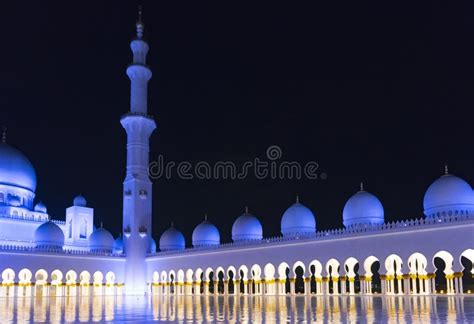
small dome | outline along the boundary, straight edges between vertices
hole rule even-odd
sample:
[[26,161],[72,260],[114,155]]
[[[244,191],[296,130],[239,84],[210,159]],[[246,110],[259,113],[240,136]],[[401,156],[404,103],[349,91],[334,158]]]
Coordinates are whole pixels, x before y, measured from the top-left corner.
[[237,218],[233,224],[232,229],[232,240],[235,242],[253,240],[261,240],[263,236],[263,229],[261,224],[259,220],[255,216],[250,214],[246,210],[246,212]]
[[34,211],[37,212],[43,213],[47,213],[47,207],[41,202],[37,203],[34,207]]
[[[159,241],[159,246],[161,251],[185,250],[185,239],[182,233],[178,230],[172,227],[171,227],[162,234]],[[156,242],[155,244],[155,252],[156,250]]]
[[8,185],[26,189],[35,192],[36,186],[36,174],[33,166],[24,154],[15,148],[5,143],[0,143],[0,184]]
[[456,176],[449,174],[445,174],[436,180],[430,185],[425,194],[423,204],[425,217],[443,216],[463,214],[470,214],[474,212],[474,195],[471,186],[464,180]]
[[302,236],[314,234],[316,231],[316,223],[314,215],[311,210],[302,204],[298,202],[296,202],[286,210],[282,217],[281,222],[281,231],[284,237],[293,236]]
[[151,237],[150,242],[150,252],[151,254],[155,254],[157,249],[157,245],[155,240]]
[[98,228],[90,235],[88,241],[90,250],[94,252],[112,252],[114,247],[115,241],[113,237],[109,231],[103,228]]
[[85,198],[81,195],[79,195],[74,198],[73,203],[74,206],[86,207],[87,206],[87,202]]
[[60,249],[62,249],[64,242],[64,233],[58,225],[51,221],[47,221],[41,225],[36,229],[34,234],[35,242],[37,248]]
[[9,203],[10,206],[19,207],[22,205],[21,198],[17,196],[11,196],[8,203]]
[[116,239],[115,239],[114,243],[113,252],[117,254],[122,254],[123,252],[123,240],[121,236]]
[[346,203],[343,210],[343,223],[345,227],[350,227],[356,225],[369,225],[384,224],[384,211],[383,206],[378,198],[374,195],[366,191],[362,189],[351,197]]
[[192,237],[192,243],[194,247],[216,246],[220,244],[220,235],[218,230],[216,226],[209,222],[210,221],[205,220],[196,227],[193,232]]

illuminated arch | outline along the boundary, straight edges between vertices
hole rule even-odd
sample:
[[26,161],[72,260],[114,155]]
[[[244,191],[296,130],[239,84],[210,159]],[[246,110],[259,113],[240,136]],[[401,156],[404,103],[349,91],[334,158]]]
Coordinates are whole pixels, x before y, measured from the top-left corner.
[[106,284],[109,285],[114,285],[115,283],[115,281],[116,277],[114,272],[110,271],[108,272],[107,272],[105,277],[106,281]]
[[45,284],[47,283],[48,275],[47,271],[43,269],[40,269],[36,271],[35,276],[35,281],[36,285],[40,285]]
[[5,284],[13,284],[14,282],[15,277],[15,273],[13,269],[9,268],[8,268],[4,270],[3,269],[2,276],[2,283]]
[[219,273],[223,273],[224,277],[225,280],[227,277],[226,272],[223,267],[218,267],[216,270],[216,271],[215,275],[217,279],[219,274]]
[[280,279],[286,279],[287,275],[286,271],[288,270],[286,269],[290,269],[290,267],[286,262],[282,262],[278,267],[278,274]]
[[436,267],[435,262],[435,258],[439,258],[443,260],[445,264],[445,267],[444,272],[446,275],[450,275],[454,273],[453,269],[453,263],[454,259],[452,255],[449,252],[445,251],[438,251],[433,257],[432,261],[434,266]]
[[303,271],[303,277],[305,274],[305,269],[306,271],[304,263],[301,261],[297,261],[293,266],[292,270],[294,275],[296,276],[296,271],[297,267],[301,267]]
[[470,270],[471,274],[474,275],[474,249],[468,249],[464,251],[463,251],[460,256],[459,258],[459,262],[462,266],[462,264],[461,260],[463,256],[464,257],[468,259],[471,263],[472,266]]
[[340,263],[335,259],[333,258],[329,260],[328,261],[326,264],[326,271],[329,277],[330,276],[336,278],[340,277],[339,276],[339,271]]
[[[199,269],[196,269],[195,274],[195,278],[196,282],[200,282],[202,281],[201,276],[202,278],[203,270],[201,268],[197,268]],[[204,279],[205,281],[205,278]]]
[[403,274],[401,270],[403,265],[403,261],[400,256],[399,256],[395,254],[390,254],[385,260],[385,268],[387,272],[388,275],[395,275],[399,276]]
[[[215,279],[213,278],[215,275],[214,271],[213,269],[209,267],[209,268],[206,269],[205,274],[205,280],[208,281],[211,279]],[[211,273],[212,271],[213,276],[212,278],[210,277]]]
[[160,280],[160,276],[158,271],[154,271],[152,275],[152,281],[154,284],[158,284]]
[[311,269],[312,266],[314,266],[315,272],[314,271],[314,276],[317,278],[322,278],[322,272],[323,268],[321,262],[317,260],[312,260],[309,265],[309,269],[308,269],[310,273],[312,272]]
[[166,271],[162,271],[161,274],[161,282],[166,283],[168,282],[168,277]]
[[51,284],[54,285],[60,285],[62,283],[63,275],[61,271],[57,269],[51,273]]
[[236,278],[237,271],[236,268],[234,266],[230,266],[227,268],[227,272],[226,273],[228,278],[230,278],[229,272],[230,273],[234,274],[233,275],[234,281]]
[[254,264],[251,268],[251,273],[252,279],[260,279],[261,277],[262,272],[260,266],[258,264]]
[[91,276],[89,272],[87,271],[82,271],[80,274],[80,284],[83,285],[88,285],[90,282]]
[[371,267],[375,262],[379,262],[379,260],[377,257],[373,256],[370,256],[365,259],[363,264],[365,272],[365,276],[368,277],[372,277],[373,275]]
[[346,272],[346,276],[350,278],[354,278],[356,275],[355,270],[355,266],[359,263],[357,259],[353,257],[349,257],[344,263],[344,269]]
[[267,280],[273,280],[275,275],[275,268],[273,264],[269,263],[264,266],[264,279]]
[[102,272],[100,271],[96,271],[93,275],[93,280],[95,285],[99,285],[100,283],[100,286],[103,282],[104,277]]
[[178,269],[177,276],[177,282],[182,283],[184,283],[185,275],[183,270],[181,268],[179,271]]
[[424,275],[426,274],[427,260],[425,256],[423,254],[416,252],[411,255],[408,259],[408,266],[410,270],[410,274],[415,274]]
[[32,277],[32,273],[29,269],[25,268],[21,270],[20,271],[18,275],[19,279],[19,283],[25,285],[30,284],[31,282]]
[[[238,274],[241,280],[248,280],[248,269],[246,265],[241,265],[239,268]],[[242,272],[243,276],[241,274]]]
[[191,283],[193,282],[193,271],[192,269],[188,269],[186,272],[186,282]]

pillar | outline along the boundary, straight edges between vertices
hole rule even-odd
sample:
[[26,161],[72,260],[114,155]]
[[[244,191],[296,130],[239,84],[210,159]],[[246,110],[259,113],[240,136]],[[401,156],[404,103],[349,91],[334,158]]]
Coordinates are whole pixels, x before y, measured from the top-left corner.
[[291,295],[295,295],[295,289],[296,279],[294,278],[290,278],[290,293]]
[[311,278],[304,278],[304,294],[307,295],[311,295]]
[[355,293],[355,277],[350,277],[349,279],[348,277],[349,289],[349,293],[350,295],[354,295]]

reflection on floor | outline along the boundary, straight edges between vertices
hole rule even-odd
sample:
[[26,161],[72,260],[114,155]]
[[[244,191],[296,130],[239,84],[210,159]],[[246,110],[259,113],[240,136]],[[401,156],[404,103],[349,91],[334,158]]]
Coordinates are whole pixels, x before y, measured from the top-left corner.
[[337,297],[327,296],[243,296],[237,297],[227,296],[164,296],[142,297],[98,296],[85,296],[81,297],[36,297],[0,298],[0,322],[39,322],[60,323],[64,322],[133,321],[164,321],[179,322],[184,321],[201,322],[222,321],[238,323],[285,322],[289,321],[340,322],[356,323],[360,322],[377,323],[381,321],[392,323],[459,322],[474,321],[474,297],[466,296],[415,296],[411,297],[393,296],[341,296]]

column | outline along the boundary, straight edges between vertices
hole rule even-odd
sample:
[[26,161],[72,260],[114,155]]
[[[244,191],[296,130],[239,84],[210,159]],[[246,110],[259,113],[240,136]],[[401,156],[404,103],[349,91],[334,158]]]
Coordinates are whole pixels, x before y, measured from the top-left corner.
[[403,292],[404,290],[402,289],[403,279],[403,275],[397,275],[398,288],[398,292],[396,292],[400,295],[404,293]]
[[294,278],[290,278],[290,293],[291,295],[295,295],[295,285],[296,279]]
[[333,293],[334,295],[338,295],[339,293],[339,287],[338,283],[339,281],[339,277],[332,277],[333,287]]
[[355,293],[355,277],[350,277],[349,279],[348,277],[349,287],[349,293],[350,295],[354,295]]
[[346,293],[347,295],[346,282],[346,277],[342,277],[340,278],[341,282],[341,294],[345,295]]
[[305,295],[311,295],[311,278],[304,278],[304,291]]

